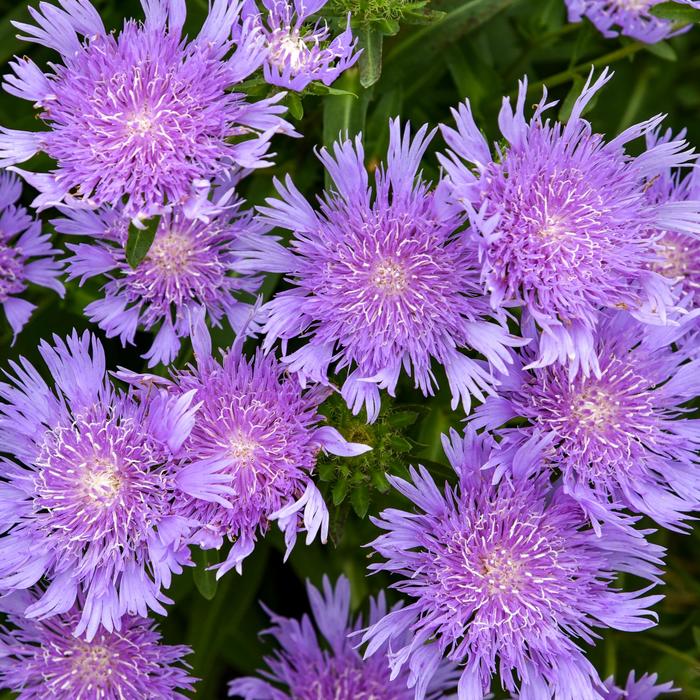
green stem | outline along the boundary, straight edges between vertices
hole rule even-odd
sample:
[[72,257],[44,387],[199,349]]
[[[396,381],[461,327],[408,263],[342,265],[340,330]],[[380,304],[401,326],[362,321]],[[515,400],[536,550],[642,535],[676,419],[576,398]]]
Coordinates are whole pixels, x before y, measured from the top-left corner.
[[551,88],[565,83],[574,78],[584,71],[603,66],[607,66],[629,56],[633,55],[647,46],[641,42],[634,42],[590,62],[581,63],[569,69],[532,84],[528,85],[528,93],[536,91],[545,87]]
[[518,0],[474,0],[470,2],[466,2],[437,21],[432,23],[413,33],[395,46],[385,55],[384,68],[398,62],[402,64],[407,56],[424,55],[423,49],[428,38],[433,34],[440,35],[446,44],[452,39],[450,35],[452,30],[466,20],[470,20],[460,34],[464,34],[489,19],[500,11],[512,4]]

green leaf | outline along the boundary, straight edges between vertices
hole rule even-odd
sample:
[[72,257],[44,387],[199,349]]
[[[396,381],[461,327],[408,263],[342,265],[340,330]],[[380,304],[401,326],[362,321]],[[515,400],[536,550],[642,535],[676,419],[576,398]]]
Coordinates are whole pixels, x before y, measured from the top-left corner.
[[513,4],[517,0],[473,0],[463,3],[447,13],[440,19],[411,33],[406,39],[395,44],[386,57],[384,63],[385,78],[391,83],[399,80],[400,76],[415,76],[417,71],[425,71],[425,67],[441,56],[444,48],[480,26],[501,11]]
[[356,93],[341,89],[331,86],[327,86],[319,81],[314,81],[308,86],[307,91],[312,94],[317,95],[329,95],[358,97]]
[[370,500],[369,491],[367,487],[363,485],[357,488],[352,491],[350,499],[353,509],[359,518],[364,518],[367,514],[369,507]]
[[302,101],[299,95],[293,92],[289,92],[286,97],[285,101],[291,116],[297,121],[303,119],[304,111]]
[[401,411],[389,415],[386,420],[387,423],[393,427],[398,428],[405,428],[415,423],[419,415],[418,412],[412,411]]
[[358,48],[363,49],[358,62],[360,74],[360,83],[365,88],[369,87],[378,81],[381,74],[383,36],[384,36],[382,29],[377,24],[367,24],[357,30],[358,42]]
[[218,562],[215,550],[206,550],[198,548],[194,548],[192,558],[196,565],[192,572],[195,584],[201,595],[207,600],[212,600],[216,594],[218,584],[215,572],[207,569]]
[[650,44],[645,47],[648,52],[664,60],[671,61],[677,61],[677,54],[671,45],[665,41],[661,41],[654,44]]
[[403,23],[409,25],[426,25],[443,19],[447,13],[443,11],[426,9],[424,10],[408,12],[402,17]]
[[390,447],[398,452],[408,452],[413,448],[412,443],[405,438],[399,435],[392,435],[388,440]]
[[653,6],[649,10],[650,14],[657,17],[675,22],[686,24],[687,23],[700,23],[700,10],[691,7],[686,5],[682,5],[675,2],[664,2]]
[[394,19],[385,19],[377,22],[377,28],[381,30],[382,34],[386,36],[394,36],[399,33],[400,26],[399,22]]
[[340,505],[346,497],[348,489],[348,482],[344,479],[340,479],[342,480],[337,481],[332,491],[332,496],[333,504],[336,506]]
[[160,217],[153,217],[141,223],[145,226],[142,228],[137,227],[132,221],[129,226],[129,232],[125,252],[127,261],[132,268],[136,268],[148,253],[154,240],[157,229],[160,222]]

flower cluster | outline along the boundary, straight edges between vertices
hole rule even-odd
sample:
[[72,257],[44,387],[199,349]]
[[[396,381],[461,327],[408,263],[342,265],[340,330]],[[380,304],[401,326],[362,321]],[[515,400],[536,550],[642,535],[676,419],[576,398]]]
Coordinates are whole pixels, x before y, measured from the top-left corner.
[[[16,58],[3,87],[37,107],[40,131],[0,130],[0,161],[38,190],[34,209],[56,208],[50,222],[69,252],[62,262],[39,221],[19,206],[20,179],[0,173],[0,303],[16,336],[34,308],[22,295],[31,282],[63,294],[62,271],[78,299],[88,298],[84,316],[123,347],[136,345],[154,374],[123,368],[109,374],[103,344],[87,330],[39,343],[43,367],[22,356],[10,361],[0,380],[0,606],[0,683],[26,700],[166,700],[185,698],[195,683],[184,660],[188,647],[164,645],[148,615],[166,613],[167,590],[200,548],[211,570],[194,572],[199,589],[243,564],[275,525],[286,561],[302,533],[307,543],[328,541],[332,518],[349,488],[358,518],[369,509],[368,483],[378,483],[388,506],[370,521],[376,527],[369,570],[387,577],[402,600],[388,607],[384,592],[371,600],[368,620],[352,615],[349,579],[307,588],[314,619],[270,615],[277,644],[260,676],[232,680],[229,695],[251,700],[484,700],[495,687],[522,700],[650,700],[674,688],[654,675],[628,676],[624,689],[602,679],[583,651],[606,631],[642,632],[656,624],[665,551],[639,522],[646,516],[663,528],[686,532],[700,507],[700,420],[690,407],[700,393],[700,169],[684,136],[662,131],[659,115],[609,138],[596,132],[583,113],[612,75],[589,76],[565,123],[552,118],[546,91],[527,118],[528,81],[521,82],[515,105],[505,98],[497,121],[503,138],[491,145],[466,102],[453,109],[455,126],[439,125],[445,144],[433,181],[421,170],[437,129],[389,120],[387,158],[365,164],[365,138],[346,134],[317,154],[330,183],[313,201],[289,175],[272,181],[277,192],[255,208],[241,198],[248,174],[273,162],[272,137],[298,135],[283,118],[283,88],[317,94],[360,59],[348,16],[335,36],[321,0],[211,0],[200,32],[185,36],[186,0],[141,0],[144,20],[127,19],[120,31],[108,31],[90,0],[58,0],[30,10],[32,23],[17,23],[23,39],[59,53],[46,71],[27,58]],[[656,2],[567,1],[572,21],[587,16],[606,36],[621,32],[650,43],[685,29],[649,13]],[[408,468],[404,453],[466,414],[464,436],[452,429],[442,442],[449,465]],[[418,402],[438,394],[458,414],[427,424]],[[54,163],[47,174],[17,168],[40,152]],[[380,414],[384,396],[414,396],[414,404]],[[324,453],[335,457],[318,479]],[[352,431],[337,417],[352,414]]]
[[[653,44],[690,29],[689,25],[674,26],[672,21],[656,17],[649,11],[665,0],[566,0],[570,22],[580,22],[585,16],[607,38],[615,37],[621,34],[649,44]],[[700,3],[696,0],[673,0],[678,4],[700,9]]]
[[543,119],[551,104],[544,95],[529,122],[525,118],[526,81],[521,83],[515,111],[506,98],[498,118],[506,146],[497,146],[495,156],[474,121],[468,100],[452,113],[458,128],[442,127],[450,150],[442,159],[453,195],[468,213],[483,261],[482,279],[494,307],[517,306],[537,325],[539,351],[531,366],[567,364],[572,375],[578,372],[601,374],[593,338],[601,309],[623,309],[646,323],[664,324],[676,310],[671,280],[653,268],[662,257],[658,241],[663,232],[674,234],[700,234],[700,208],[697,201],[655,200],[646,193],[650,183],[670,169],[692,164],[696,156],[682,139],[660,141],[635,158],[625,152],[626,143],[652,133],[662,120],[660,116],[633,126],[610,141],[592,131],[590,123],[581,116],[585,107],[612,75],[606,70],[593,84],[591,74],[566,124]]
[[358,60],[360,54],[355,50],[357,42],[350,30],[350,17],[345,30],[330,41],[331,31],[326,21],[319,20],[311,26],[307,21],[309,17],[319,12],[329,0],[263,0],[264,10],[260,11],[253,0],[247,0],[243,13],[243,17],[249,17],[263,34],[266,48],[263,69],[264,78],[268,83],[298,91],[305,89],[312,81],[317,80],[328,86],[343,72]]
[[[648,608],[662,597],[646,594],[646,589],[624,593],[615,586],[620,572],[628,572],[656,584],[659,580],[662,549],[644,540],[643,533],[627,528],[607,527],[600,535],[587,525],[578,503],[559,488],[549,486],[549,479],[527,477],[495,483],[489,461],[504,459],[492,438],[468,432],[462,439],[454,431],[444,441],[445,451],[458,479],[458,485],[440,490],[427,469],[411,470],[411,481],[391,477],[392,485],[413,503],[416,513],[387,509],[373,522],[384,531],[371,545],[386,561],[369,565],[373,571],[388,571],[401,577],[395,585],[411,602],[388,614],[365,631],[368,657],[388,642],[391,646],[390,664],[394,672],[406,665],[426,683],[442,658],[461,665],[460,699],[480,698],[489,690],[494,673],[506,691],[520,693],[519,698],[599,699],[600,679],[574,640],[593,641],[596,627],[635,631],[653,626],[655,615]],[[541,461],[544,456],[530,454],[529,461]]]
[[[270,199],[260,209],[264,223],[292,230],[294,237],[288,249],[273,240],[252,240],[247,254],[253,264],[268,271],[285,273],[291,289],[280,293],[262,307],[264,346],[267,350],[280,338],[285,348],[291,339],[305,338],[303,346],[283,358],[290,368],[308,380],[327,384],[332,364],[336,373],[346,369],[341,393],[356,414],[365,406],[370,422],[378,418],[381,388],[394,395],[402,369],[412,375],[416,386],[425,396],[433,393],[437,381],[431,364],[435,359],[444,369],[452,395],[452,408],[461,403],[468,412],[472,396],[482,399],[494,390],[493,368],[503,372],[511,361],[510,348],[522,343],[509,334],[503,315],[492,321],[487,298],[480,292],[478,250],[467,237],[458,234],[465,218],[457,206],[449,201],[444,182],[433,189],[418,174],[420,162],[432,137],[424,126],[414,136],[396,120],[390,123],[390,140],[387,164],[375,170],[374,193],[370,187],[361,140],[337,142],[332,154],[322,148],[319,157],[336,184],[315,211],[290,180],[275,183],[281,199]],[[487,359],[488,365],[467,355],[464,350],[476,351]]]
[[175,392],[183,397],[193,394],[199,406],[193,429],[183,446],[190,456],[177,477],[178,497],[177,512],[198,526],[192,538],[202,547],[220,549],[226,540],[234,542],[225,559],[218,567],[218,577],[234,567],[240,569],[242,561],[253,551],[258,531],[265,532],[271,521],[276,521],[284,534],[288,555],[293,547],[300,529],[305,529],[307,545],[320,533],[321,541],[326,542],[329,522],[327,507],[312,477],[319,452],[324,451],[337,455],[354,456],[370,450],[369,446],[346,442],[334,427],[321,424],[317,409],[327,392],[321,388],[304,391],[297,377],[287,375],[283,366],[273,357],[258,351],[251,361],[241,354],[239,342],[218,362],[211,357],[206,330],[199,328],[196,337],[197,367],[175,374]]
[[46,74],[28,58],[16,58],[5,84],[6,91],[36,104],[48,131],[28,132],[3,129],[0,138],[0,164],[5,166],[24,162],[41,150],[57,162],[57,169],[46,175],[17,170],[41,193],[34,203],[42,208],[60,203],[85,206],[120,205],[125,200],[128,215],[158,213],[166,205],[190,198],[193,185],[199,179],[208,180],[235,167],[252,168],[266,165],[265,156],[273,133],[292,130],[279,116],[285,109],[278,104],[280,95],[253,103],[234,87],[259,67],[265,54],[260,36],[246,24],[232,53],[234,27],[241,22],[241,5],[234,0],[214,0],[207,19],[199,34],[189,43],[182,42],[185,1],[143,0],[144,23],[127,20],[120,34],[109,33],[89,0],[60,0],[61,8],[43,2],[32,14],[36,24],[16,23],[24,38],[57,51],[63,61]]
[[[0,663],[0,684],[18,693],[17,700],[37,700],[78,698],[108,700],[186,700],[185,692],[194,689],[194,679],[189,674],[183,658],[192,652],[188,647],[163,645],[152,621],[132,616],[125,618],[119,632],[102,630],[90,641],[71,635],[80,616],[74,609],[45,621],[29,619],[10,610],[7,627],[0,629],[0,646],[3,654]],[[20,598],[16,595],[10,607],[17,607]],[[6,611],[8,601],[3,600]]]
[[89,237],[90,243],[67,244],[72,254],[67,260],[68,280],[80,278],[81,284],[92,277],[106,275],[108,279],[103,287],[104,297],[90,303],[85,310],[86,315],[103,329],[108,337],[118,336],[123,344],[133,343],[137,329],[157,330],[152,346],[145,355],[151,367],[161,362],[169,365],[178,355],[182,337],[188,336],[192,318],[205,310],[211,323],[218,326],[224,317],[238,334],[248,319],[250,306],[239,299],[240,292],[255,293],[261,278],[248,270],[241,272],[237,267],[243,263],[235,250],[240,237],[254,238],[262,228],[234,197],[230,187],[220,187],[215,192],[213,202],[204,196],[187,206],[178,206],[160,218],[152,245],[143,260],[134,268],[128,263],[125,252],[129,230],[129,218],[121,211],[108,208],[95,211],[65,209],[63,218],[52,221],[59,233]]
[[[411,689],[414,685],[427,700],[441,700],[447,696],[442,694],[453,688],[459,672],[452,664],[441,662],[430,677],[412,675],[405,668],[397,675],[391,675],[385,662],[377,656],[364,660],[350,638],[362,628],[362,618],[352,621],[350,610],[350,587],[348,579],[342,576],[333,588],[327,577],[323,578],[323,592],[306,583],[315,626],[306,614],[300,621],[269,613],[274,626],[265,633],[275,637],[281,648],[273,656],[265,659],[269,670],[261,672],[268,680],[253,677],[234,680],[229,685],[229,695],[247,700],[316,700],[320,698],[338,700],[412,700],[417,692]],[[369,624],[377,623],[388,612],[383,592],[377,599],[370,599]],[[284,686],[285,690],[279,690],[274,683]]]
[[146,616],[148,608],[164,613],[162,591],[189,560],[187,522],[172,511],[177,461],[194,424],[193,392],[177,397],[156,389],[144,397],[131,390],[125,392],[113,386],[107,375],[103,347],[93,336],[72,334],[66,341],[56,338],[53,346],[43,341],[39,350],[56,384],[52,390],[25,358],[11,365],[14,372],[0,388],[0,443],[10,459],[0,458],[0,526],[5,535],[0,540],[0,589],[4,591],[24,590],[48,580],[48,584],[25,611],[28,618],[45,618],[68,612],[79,598],[82,602],[74,633],[92,639],[101,625],[108,631],[119,629],[121,618],[128,613]]
[[54,257],[59,251],[53,248],[48,234],[42,233],[41,222],[32,218],[25,208],[17,205],[21,192],[21,182],[13,175],[4,171],[0,175],[0,304],[15,337],[22,330],[36,306],[20,296],[27,289],[28,283],[36,284],[53,290],[63,297],[65,287],[58,279],[62,266]]

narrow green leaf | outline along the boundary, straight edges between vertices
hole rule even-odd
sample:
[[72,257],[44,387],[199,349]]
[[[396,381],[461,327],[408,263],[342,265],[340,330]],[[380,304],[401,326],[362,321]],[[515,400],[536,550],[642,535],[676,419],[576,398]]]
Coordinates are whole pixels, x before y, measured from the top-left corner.
[[661,41],[654,44],[650,44],[645,48],[648,52],[664,60],[671,61],[677,61],[677,54],[671,45],[665,41]]
[[382,52],[383,38],[384,34],[381,27],[376,24],[367,24],[357,30],[358,42],[358,47],[363,50],[358,62],[360,74],[360,83],[365,88],[369,87],[378,81],[381,74]]
[[401,411],[389,415],[386,420],[392,426],[396,428],[402,428],[410,426],[418,419],[419,415],[417,411]]
[[389,438],[388,442],[391,448],[399,452],[409,452],[412,448],[412,444],[405,438],[399,435],[394,435]]
[[384,74],[390,83],[402,76],[413,75],[415,71],[424,70],[426,65],[439,56],[446,46],[472,31],[515,2],[517,0],[471,0],[446,13],[442,18],[413,32],[402,41],[397,42],[384,60]]
[[218,562],[215,550],[206,550],[194,547],[192,555],[193,560],[197,566],[193,570],[193,576],[196,587],[202,596],[207,600],[212,600],[216,594],[218,584],[215,572],[207,569]]
[[379,22],[377,26],[385,36],[394,36],[399,33],[400,26],[399,22],[394,19],[384,19]]
[[132,268],[136,268],[148,253],[153,242],[160,221],[160,217],[153,217],[143,222],[144,228],[139,228],[132,222],[129,227],[129,232],[125,251],[127,261]]
[[418,11],[408,12],[402,17],[402,23],[409,25],[427,25],[440,20],[444,18],[447,13],[443,11],[426,9]]
[[649,10],[650,14],[657,17],[679,23],[700,23],[700,10],[694,8],[687,5],[682,5],[675,2],[664,2],[653,6]]
[[285,101],[291,116],[297,121],[303,119],[304,111],[302,101],[298,94],[293,92],[289,92],[286,97]]
[[348,483],[345,479],[337,481],[332,491],[333,504],[337,506],[341,504],[345,498],[347,494],[348,488]]
[[369,508],[370,498],[369,491],[367,487],[363,485],[357,488],[352,491],[350,499],[353,509],[359,518],[364,518],[367,514]]

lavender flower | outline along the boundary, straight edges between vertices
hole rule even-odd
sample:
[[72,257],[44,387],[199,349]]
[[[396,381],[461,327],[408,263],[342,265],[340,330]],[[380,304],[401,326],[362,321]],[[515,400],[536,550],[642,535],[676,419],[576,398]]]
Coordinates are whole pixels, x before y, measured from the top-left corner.
[[196,205],[177,208],[161,217],[153,244],[145,258],[133,269],[124,254],[130,219],[109,207],[95,212],[87,210],[63,210],[65,218],[53,222],[58,232],[90,236],[96,242],[67,245],[73,254],[68,259],[68,279],[81,278],[81,285],[87,278],[107,274],[108,280],[103,287],[104,297],[90,303],[85,310],[90,320],[99,324],[109,337],[119,336],[122,343],[133,343],[137,328],[158,329],[151,348],[145,355],[151,367],[159,363],[170,364],[178,354],[182,337],[188,336],[191,316],[205,310],[212,325],[220,326],[224,316],[236,332],[240,332],[250,313],[250,306],[236,298],[235,293],[256,291],[262,279],[251,274],[238,274],[239,257],[235,250],[238,237],[245,232],[249,238],[261,234],[260,227],[248,212],[240,211],[241,201],[229,200],[230,191],[213,203],[205,198]]
[[371,564],[371,570],[391,572],[400,578],[394,586],[412,601],[405,607],[394,611],[369,627],[362,641],[370,641],[365,655],[370,656],[388,642],[392,648],[390,662],[395,675],[406,664],[425,685],[443,657],[463,667],[458,687],[459,700],[477,700],[487,692],[496,673],[503,688],[524,700],[600,700],[602,683],[574,640],[593,643],[596,627],[635,631],[651,627],[656,616],[648,608],[662,597],[646,594],[649,588],[625,593],[615,586],[618,572],[629,572],[658,584],[661,548],[646,541],[643,534],[628,527],[605,527],[601,538],[589,527],[580,506],[561,489],[552,489],[547,478],[503,480],[496,484],[489,461],[499,457],[496,443],[489,437],[468,433],[463,440],[454,431],[442,440],[447,455],[460,480],[458,486],[439,489],[426,469],[411,469],[411,482],[391,477],[392,484],[416,506],[416,512],[389,509],[373,522],[385,532],[370,545],[387,561]]
[[581,115],[586,105],[611,76],[606,70],[593,85],[590,76],[565,125],[543,120],[543,115],[552,104],[543,97],[529,123],[525,121],[526,82],[521,83],[516,112],[505,99],[498,121],[508,146],[497,146],[495,159],[473,119],[468,101],[453,112],[458,129],[442,128],[451,151],[441,160],[449,175],[454,197],[463,205],[480,240],[484,279],[494,307],[521,305],[541,329],[536,367],[569,361],[573,375],[580,369],[586,374],[599,371],[592,340],[600,308],[624,308],[646,323],[665,323],[674,303],[670,281],[649,268],[658,258],[654,236],[648,235],[650,230],[686,233],[700,233],[700,201],[653,203],[644,190],[657,174],[695,159],[683,140],[676,140],[650,148],[636,158],[625,154],[624,144],[653,131],[663,118],[659,116],[632,127],[607,143]]
[[[700,240],[694,235],[672,231],[652,232],[657,248],[657,258],[651,268],[673,282],[674,294],[681,306],[690,309],[700,307]],[[700,176],[696,167],[684,177],[680,172],[668,169],[660,173],[651,181],[646,189],[648,198],[657,205],[669,202],[697,202],[700,198]],[[673,139],[672,133],[668,129],[664,134],[652,133],[647,136],[648,148],[663,143],[667,143]]]
[[569,376],[565,368],[558,366],[528,370],[516,365],[500,387],[498,399],[490,397],[475,412],[471,420],[474,427],[498,428],[513,417],[527,418],[528,426],[502,428],[498,431],[514,449],[527,448],[540,436],[548,441],[554,457],[552,464],[561,472],[565,490],[594,518],[612,503],[620,502],[634,511],[648,515],[665,527],[678,528],[686,512],[698,509],[700,502],[700,461],[696,452],[700,446],[700,420],[685,417],[684,404],[697,396],[700,390],[700,360],[691,343],[682,342],[697,326],[692,318],[674,327],[652,327],[641,324],[622,312],[606,314],[595,335],[595,350],[600,360],[600,376]]
[[679,691],[675,689],[670,681],[656,686],[657,674],[645,674],[637,680],[635,678],[635,672],[631,671],[628,676],[625,688],[623,689],[616,686],[612,678],[607,679],[605,683],[606,692],[604,695],[604,700],[655,700],[662,694]]
[[16,58],[4,85],[6,91],[36,104],[49,131],[29,132],[3,129],[0,138],[0,165],[22,163],[41,150],[57,161],[59,167],[47,175],[18,171],[41,192],[35,204],[43,208],[58,203],[118,206],[125,199],[128,215],[159,213],[165,204],[178,204],[189,196],[193,180],[210,179],[233,166],[258,167],[268,164],[263,160],[272,134],[289,126],[277,116],[285,109],[276,104],[280,96],[250,104],[242,93],[229,90],[261,65],[264,49],[260,36],[246,25],[233,55],[231,33],[239,19],[240,5],[236,0],[213,0],[208,16],[197,38],[186,44],[181,37],[186,10],[185,0],[142,0],[146,21],[127,20],[120,34],[108,33],[90,0],[59,0],[60,8],[44,2],[31,14],[36,24],[15,23],[26,39],[57,51],[63,61],[46,74],[28,58]]
[[[570,22],[580,22],[584,17],[588,18],[605,37],[612,38],[621,34],[651,44],[661,41],[689,29],[691,25],[679,28],[671,21],[655,17],[650,12],[651,8],[665,0],[566,0]],[[700,2],[689,0],[674,0],[679,4],[700,8]]]
[[0,457],[0,526],[5,534],[0,540],[0,591],[24,590],[44,580],[48,584],[42,596],[25,610],[28,617],[43,619],[69,611],[79,597],[83,603],[75,633],[93,639],[101,625],[109,632],[120,627],[120,619],[127,614],[146,616],[148,608],[164,614],[162,590],[190,559],[185,540],[189,534],[188,523],[172,513],[176,459],[194,424],[192,392],[176,398],[154,387],[145,398],[113,388],[106,374],[103,348],[93,336],[72,334],[65,342],[55,337],[53,347],[44,342],[38,348],[56,385],[51,390],[26,358],[10,364],[15,375],[8,374],[8,383],[0,383],[0,446],[9,459]]
[[101,630],[90,642],[70,634],[81,616],[75,609],[45,621],[32,620],[18,614],[11,614],[7,620],[13,627],[0,629],[0,687],[17,692],[17,700],[159,700],[185,700],[187,696],[177,691],[193,690],[194,680],[181,659],[192,652],[189,647],[164,645],[152,621],[130,616],[125,617],[120,632]]
[[252,241],[249,253],[252,266],[286,274],[292,289],[280,293],[263,307],[266,350],[280,337],[285,348],[289,339],[303,337],[307,343],[283,360],[305,380],[327,383],[330,366],[350,372],[343,384],[342,395],[356,414],[365,405],[370,422],[379,415],[379,389],[386,389],[393,396],[403,366],[424,395],[432,394],[436,381],[430,362],[437,360],[445,369],[455,409],[460,400],[467,411],[472,397],[493,391],[495,381],[487,364],[466,356],[461,350],[474,350],[485,356],[492,367],[504,372],[510,360],[510,347],[522,342],[508,334],[505,324],[488,320],[488,302],[480,292],[479,267],[474,247],[457,232],[464,218],[447,200],[442,183],[434,190],[417,176],[420,161],[432,136],[423,126],[412,140],[396,119],[391,124],[387,166],[376,169],[374,195],[369,187],[361,139],[335,144],[333,156],[321,149],[320,159],[335,181],[335,190],[326,194],[316,213],[289,179],[276,185],[282,199],[269,199],[261,210],[265,224],[291,229],[295,233],[289,250],[271,240],[264,246]]
[[327,392],[321,388],[303,391],[297,378],[271,356],[258,351],[251,361],[241,354],[240,341],[218,362],[211,357],[201,317],[194,338],[198,367],[176,374],[177,389],[185,396],[194,395],[201,404],[192,432],[185,443],[185,451],[193,456],[178,474],[176,481],[182,493],[178,500],[178,512],[202,526],[194,535],[194,541],[204,548],[221,548],[225,540],[234,542],[225,560],[218,565],[218,577],[234,567],[240,571],[241,563],[253,550],[258,532],[265,532],[273,520],[284,533],[288,556],[295,544],[298,531],[305,528],[307,544],[320,532],[321,540],[326,542],[329,520],[327,508],[311,477],[319,452],[323,450],[342,456],[354,456],[370,450],[368,446],[346,442],[334,428],[321,425],[317,409]]
[[[229,695],[247,700],[317,700],[321,698],[337,700],[413,700],[415,693],[406,686],[417,681],[426,687],[427,697],[431,700],[439,700],[447,689],[454,687],[458,674],[452,665],[442,663],[428,684],[411,677],[405,669],[395,678],[390,678],[388,666],[383,654],[364,661],[348,636],[362,628],[362,619],[352,620],[350,610],[350,587],[348,579],[340,576],[334,590],[328,579],[323,577],[323,593],[307,583],[307,588],[315,624],[305,615],[300,621],[282,617],[269,612],[273,625],[266,633],[276,638],[282,648],[273,655],[265,659],[269,670],[261,671],[266,680],[250,677],[231,681]],[[377,622],[387,613],[383,592],[378,598],[370,601],[370,624]],[[271,683],[283,686],[283,691]]]
[[242,16],[252,18],[254,26],[261,31],[265,39],[266,51],[263,69],[265,80],[270,84],[300,91],[307,87],[313,80],[319,80],[328,86],[342,73],[354,64],[360,56],[355,50],[358,41],[352,35],[349,16],[347,27],[341,34],[330,40],[331,30],[323,19],[311,25],[306,22],[309,17],[323,8],[328,0],[263,0],[265,11],[261,13],[254,0],[247,0]]
[[0,175],[0,305],[16,338],[37,306],[18,296],[25,291],[29,282],[54,290],[63,298],[64,288],[61,282],[57,279],[62,267],[53,257],[58,251],[52,248],[49,235],[41,233],[41,222],[31,218],[25,208],[16,205],[21,193],[21,184],[15,176],[4,171]]

